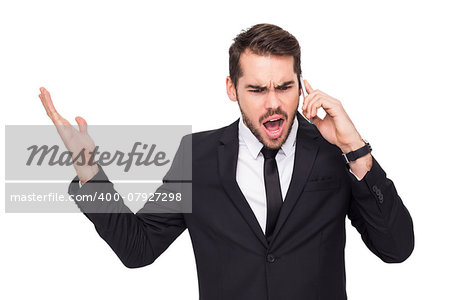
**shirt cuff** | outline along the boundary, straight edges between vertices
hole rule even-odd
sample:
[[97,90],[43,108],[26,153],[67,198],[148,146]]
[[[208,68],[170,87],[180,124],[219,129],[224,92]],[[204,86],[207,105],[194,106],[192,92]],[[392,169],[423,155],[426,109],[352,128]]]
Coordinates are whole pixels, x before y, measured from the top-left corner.
[[[357,175],[353,173],[351,169],[349,167],[349,172],[353,174],[359,182],[360,181],[362,180],[362,178],[360,179]],[[80,188],[81,186],[81,181],[80,183]]]

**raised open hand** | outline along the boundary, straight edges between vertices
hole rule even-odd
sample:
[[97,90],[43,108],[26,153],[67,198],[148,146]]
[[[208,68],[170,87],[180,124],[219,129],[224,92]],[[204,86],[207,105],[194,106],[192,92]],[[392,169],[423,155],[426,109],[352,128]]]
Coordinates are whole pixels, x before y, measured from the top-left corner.
[[87,122],[81,117],[77,116],[75,119],[79,127],[79,131],[75,128],[64,118],[57,112],[54,106],[49,92],[43,87],[41,87],[39,97],[48,115],[54,124],[63,142],[67,149],[71,154],[75,169],[80,180],[83,183],[92,178],[98,171],[98,167],[93,160],[90,165],[91,154],[89,152],[93,153],[95,146],[94,142],[87,132]]

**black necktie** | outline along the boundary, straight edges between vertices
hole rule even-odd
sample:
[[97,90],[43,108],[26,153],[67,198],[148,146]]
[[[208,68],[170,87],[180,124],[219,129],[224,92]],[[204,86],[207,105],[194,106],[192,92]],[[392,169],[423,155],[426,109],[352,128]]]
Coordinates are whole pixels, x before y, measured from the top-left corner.
[[283,203],[278,171],[276,162],[275,157],[279,149],[271,149],[263,147],[261,151],[264,157],[264,178],[266,194],[267,204],[267,210],[266,229],[265,234],[268,241],[270,242],[273,231],[280,211]]

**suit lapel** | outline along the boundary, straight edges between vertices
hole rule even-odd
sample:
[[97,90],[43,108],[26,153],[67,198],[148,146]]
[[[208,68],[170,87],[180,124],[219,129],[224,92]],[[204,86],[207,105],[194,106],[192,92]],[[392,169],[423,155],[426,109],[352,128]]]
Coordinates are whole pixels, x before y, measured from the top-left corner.
[[[254,213],[240,189],[236,181],[236,172],[239,146],[238,131],[239,119],[226,128],[220,140],[220,144],[218,147],[218,165],[220,178],[226,192],[254,233],[267,249],[269,246],[267,240],[258,222]],[[273,240],[275,240],[278,233],[285,222],[296,203],[301,193],[310,173],[315,160],[318,149],[318,143],[316,139],[319,135],[317,129],[312,125],[297,111],[297,117],[299,124],[296,139],[296,145],[294,166],[292,178],[273,233]]]
[[219,172],[224,189],[254,233],[267,249],[268,244],[265,236],[254,214],[245,197],[242,193],[236,181],[236,172],[239,146],[238,133],[238,125],[239,119],[226,128],[224,133],[221,138],[221,143],[218,148],[218,162]]

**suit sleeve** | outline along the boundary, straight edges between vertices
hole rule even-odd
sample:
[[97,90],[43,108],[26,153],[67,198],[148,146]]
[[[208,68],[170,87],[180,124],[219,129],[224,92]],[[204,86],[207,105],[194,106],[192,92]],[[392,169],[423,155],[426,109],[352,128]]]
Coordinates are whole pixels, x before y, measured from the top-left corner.
[[[153,263],[186,228],[183,214],[178,210],[169,210],[161,206],[163,212],[158,212],[158,204],[153,201],[147,201],[143,208],[135,214],[124,204],[123,199],[114,188],[114,184],[110,182],[102,167],[99,164],[99,172],[90,180],[80,187],[77,175],[71,183],[68,191],[79,208],[94,225],[97,232],[109,245],[126,267],[133,268],[141,267]],[[185,168],[186,162],[191,158],[183,157],[189,151],[185,151],[187,142],[186,135],[182,140],[168,173],[163,177],[163,183],[155,192],[177,193],[184,190],[185,183],[181,178],[187,178],[187,172],[190,168]],[[99,201],[101,193],[105,197],[108,193],[111,198],[119,201]]]
[[376,160],[372,155],[373,162],[371,170],[359,182],[349,171],[348,173],[351,183],[352,197],[348,213],[351,223],[358,231],[367,247],[376,255],[385,262],[392,263],[398,263],[407,259],[412,253],[414,246],[414,236],[412,219],[408,211],[397,192],[393,182],[387,177],[384,171]]

